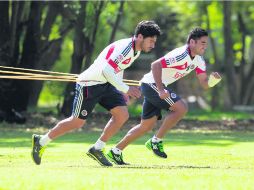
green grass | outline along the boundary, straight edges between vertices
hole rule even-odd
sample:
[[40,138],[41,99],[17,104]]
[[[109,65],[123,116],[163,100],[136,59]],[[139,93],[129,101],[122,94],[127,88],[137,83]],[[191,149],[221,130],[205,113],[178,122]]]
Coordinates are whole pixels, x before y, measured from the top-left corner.
[[189,111],[185,117],[187,119],[191,119],[206,120],[213,121],[217,120],[221,120],[240,119],[238,120],[247,119],[254,119],[254,117],[253,113],[239,112],[229,112],[213,111],[195,110],[191,110],[190,113]]
[[[0,189],[20,190],[53,189],[125,189],[177,189],[219,189],[223,190],[227,189],[253,189],[254,183],[254,133],[252,132],[188,131],[183,131],[175,130],[168,134],[165,139],[165,150],[168,154],[168,159],[161,159],[156,157],[144,147],[144,142],[152,136],[152,132],[137,140],[124,151],[124,160],[132,164],[126,167],[115,166],[111,168],[102,167],[88,157],[84,154],[87,150],[96,140],[99,136],[101,132],[85,131],[70,133],[58,139],[51,143],[45,152],[42,162],[40,166],[35,165],[31,159],[30,155],[31,147],[31,131],[26,132],[20,129],[2,129],[0,133]],[[114,145],[126,132],[122,131],[107,144],[108,149]]]

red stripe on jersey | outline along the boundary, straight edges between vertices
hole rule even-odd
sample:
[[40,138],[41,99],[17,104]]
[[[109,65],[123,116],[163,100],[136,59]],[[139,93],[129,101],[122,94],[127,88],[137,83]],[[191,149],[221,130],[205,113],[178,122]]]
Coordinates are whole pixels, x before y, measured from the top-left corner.
[[163,58],[159,61],[161,61],[162,68],[167,68],[167,66],[165,58]]
[[128,64],[130,62],[131,58],[125,60],[121,63],[124,64]]
[[202,70],[199,68],[197,66],[195,70],[197,75],[203,73],[207,72]]
[[115,46],[113,44],[109,49],[107,55],[106,54],[106,59],[108,59],[110,57],[114,50]]
[[114,69],[118,68],[118,66],[113,60],[109,59],[108,62]]
[[173,66],[169,68],[174,68],[178,70],[185,70],[187,67],[187,62],[182,65],[174,66]]

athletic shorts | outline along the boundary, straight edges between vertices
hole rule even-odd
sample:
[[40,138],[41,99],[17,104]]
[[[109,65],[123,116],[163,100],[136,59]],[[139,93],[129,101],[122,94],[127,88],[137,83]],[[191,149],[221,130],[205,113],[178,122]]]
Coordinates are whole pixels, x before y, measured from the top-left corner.
[[169,97],[165,99],[161,99],[158,94],[158,90],[155,83],[142,83],[141,86],[141,91],[144,96],[143,107],[141,118],[144,119],[148,119],[154,117],[152,116],[157,116],[158,120],[160,120],[162,116],[161,114],[161,110],[169,110],[170,107],[179,100],[181,99],[179,96],[170,89],[169,88],[164,86],[164,89],[168,90],[170,97]]
[[126,106],[126,102],[125,101],[122,93],[116,89],[113,85],[109,83],[104,83],[106,84],[101,84],[90,86],[82,86],[78,84],[76,84],[75,98],[74,99],[73,105],[72,116],[85,120],[90,115],[94,108],[97,103],[98,103],[103,107],[109,111],[110,110],[117,106]]

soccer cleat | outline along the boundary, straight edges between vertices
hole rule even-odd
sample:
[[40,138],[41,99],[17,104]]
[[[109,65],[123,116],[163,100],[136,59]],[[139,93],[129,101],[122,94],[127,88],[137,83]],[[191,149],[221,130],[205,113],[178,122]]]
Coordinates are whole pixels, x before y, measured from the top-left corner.
[[97,161],[100,165],[105,166],[113,166],[113,164],[108,161],[104,154],[102,150],[97,150],[93,147],[91,147],[86,154],[90,157]]
[[118,165],[129,165],[129,163],[125,163],[123,160],[122,152],[119,156],[119,154],[115,154],[111,149],[107,154],[107,156],[109,159],[111,161]]
[[153,141],[152,143],[152,139],[149,139],[145,144],[145,145],[148,149],[153,151],[154,154],[162,158],[167,158],[167,155],[164,151],[163,147],[163,143],[162,141],[154,143]]
[[40,136],[40,135],[33,134],[32,137],[32,158],[34,162],[38,165],[40,165],[41,162],[41,158],[44,151],[46,147],[47,146],[41,146],[39,142],[41,137]]

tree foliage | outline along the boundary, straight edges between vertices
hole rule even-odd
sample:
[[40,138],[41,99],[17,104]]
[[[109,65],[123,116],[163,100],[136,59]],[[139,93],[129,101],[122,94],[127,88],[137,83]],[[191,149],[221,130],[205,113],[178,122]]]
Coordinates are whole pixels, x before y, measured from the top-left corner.
[[[66,72],[79,73],[90,66],[101,50],[113,41],[133,35],[136,24],[142,20],[154,20],[160,25],[163,32],[162,36],[158,38],[157,45],[153,52],[154,57],[159,58],[169,51],[185,43],[188,32],[195,26],[201,26],[209,31],[210,40],[209,47],[205,56],[209,71],[214,70],[219,71],[223,77],[222,84],[208,92],[205,96],[210,99],[213,107],[224,106],[231,107],[238,104],[249,105],[254,104],[254,54],[252,50],[254,46],[254,28],[252,24],[254,19],[254,6],[252,2],[208,1],[201,2],[167,1],[1,1],[0,6],[0,65],[47,70],[55,69]],[[1,79],[0,84],[0,108],[3,112],[9,112],[13,109],[18,110],[25,110],[29,107],[37,105],[44,83],[39,81],[5,80]],[[63,105],[61,110],[63,114],[69,115],[73,98],[74,84],[67,84],[46,82],[47,93],[54,93],[53,89],[58,89],[58,94],[62,96],[60,92],[64,91]]]

